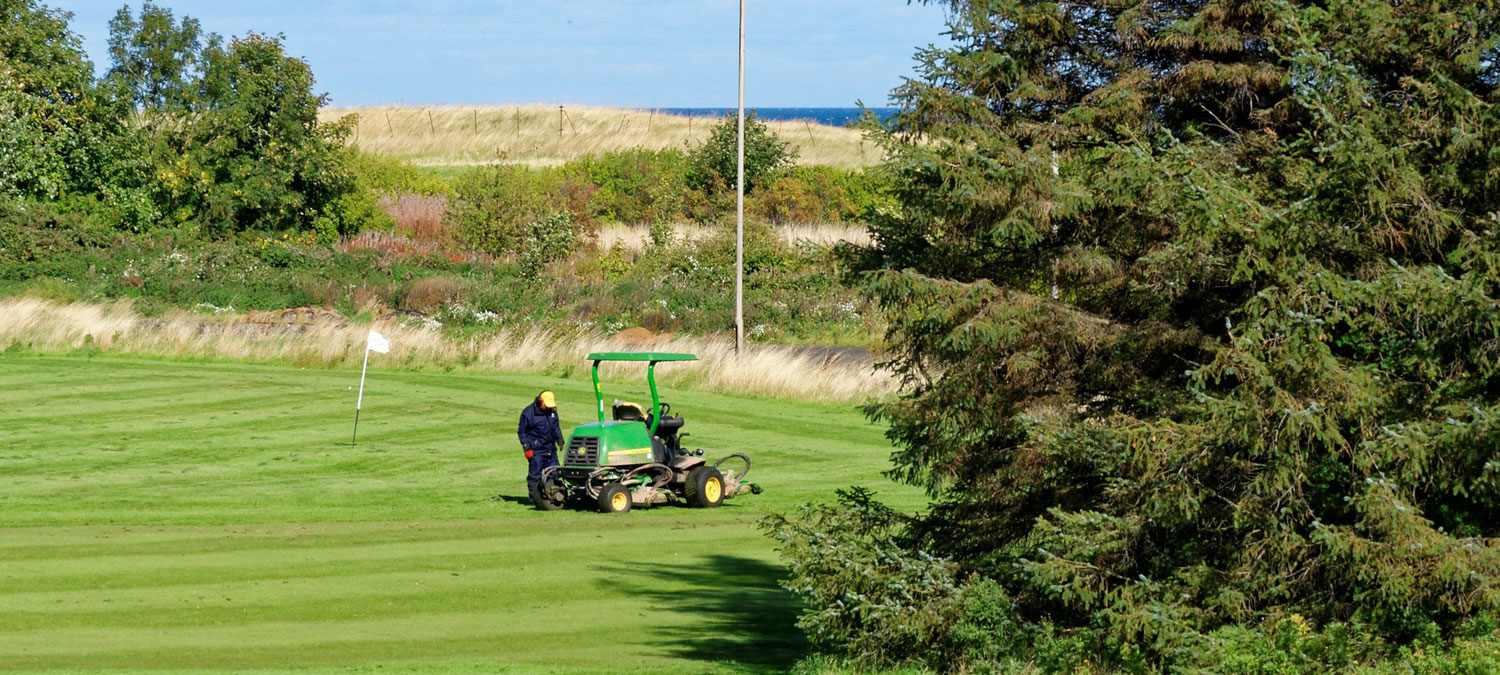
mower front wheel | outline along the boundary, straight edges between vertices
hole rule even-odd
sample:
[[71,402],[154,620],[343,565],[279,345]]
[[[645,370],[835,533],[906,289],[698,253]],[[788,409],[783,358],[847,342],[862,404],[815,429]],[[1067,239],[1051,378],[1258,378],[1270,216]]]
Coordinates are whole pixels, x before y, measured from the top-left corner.
[[564,508],[566,501],[565,495],[551,480],[545,480],[539,484],[531,487],[529,496],[535,508],[542,511],[555,511]]
[[629,511],[631,507],[631,496],[629,490],[623,485],[619,483],[610,483],[601,490],[598,499],[598,510],[603,513],[624,513]]
[[718,507],[723,503],[725,496],[725,483],[723,475],[718,469],[711,466],[700,466],[690,471],[686,479],[684,490],[688,503],[694,507],[705,508]]

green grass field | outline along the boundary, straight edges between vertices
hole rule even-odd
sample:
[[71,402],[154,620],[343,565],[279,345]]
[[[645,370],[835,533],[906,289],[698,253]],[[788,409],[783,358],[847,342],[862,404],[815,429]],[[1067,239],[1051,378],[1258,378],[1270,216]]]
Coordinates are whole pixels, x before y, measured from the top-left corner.
[[[587,380],[384,371],[376,358],[370,375],[357,448],[348,446],[358,373],[218,363],[0,354],[0,670],[234,670],[320,672],[757,672],[792,666],[808,647],[794,625],[797,601],[776,585],[783,570],[755,521],[767,511],[830,498],[838,486],[872,485],[900,506],[917,507],[921,495],[880,478],[890,450],[880,431],[852,408],[671,391],[662,396],[688,418],[688,444],[713,454],[744,449],[756,462],[751,477],[766,486],[766,495],[741,497],[714,511],[661,506],[612,517],[590,512],[537,513],[524,503],[524,464],[513,438],[517,413],[544,386],[558,391],[566,430],[593,412]],[[650,400],[643,385],[619,394]]]

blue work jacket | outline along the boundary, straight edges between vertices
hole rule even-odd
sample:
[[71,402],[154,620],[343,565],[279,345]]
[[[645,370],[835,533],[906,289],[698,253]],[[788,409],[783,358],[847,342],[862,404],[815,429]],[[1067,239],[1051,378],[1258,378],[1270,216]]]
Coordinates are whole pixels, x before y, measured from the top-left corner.
[[563,438],[558,415],[555,409],[550,411],[543,411],[538,401],[534,401],[522,411],[518,426],[518,438],[523,448],[541,451],[552,450]]

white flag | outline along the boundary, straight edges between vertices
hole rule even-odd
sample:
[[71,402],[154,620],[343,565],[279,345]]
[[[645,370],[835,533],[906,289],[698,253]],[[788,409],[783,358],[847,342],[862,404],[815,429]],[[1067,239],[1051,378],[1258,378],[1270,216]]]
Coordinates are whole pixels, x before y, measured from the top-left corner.
[[390,347],[390,343],[388,338],[373,330],[369,332],[367,342],[367,350],[383,354],[388,353]]

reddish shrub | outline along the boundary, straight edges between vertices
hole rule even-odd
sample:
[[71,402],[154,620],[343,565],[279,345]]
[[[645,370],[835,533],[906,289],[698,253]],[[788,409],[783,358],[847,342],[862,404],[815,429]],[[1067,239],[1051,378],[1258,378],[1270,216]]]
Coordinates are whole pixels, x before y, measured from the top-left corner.
[[382,197],[379,202],[380,206],[396,223],[396,232],[407,236],[416,241],[437,243],[445,246],[455,241],[453,233],[444,222],[446,207],[446,201],[443,197],[408,194],[403,195]]

